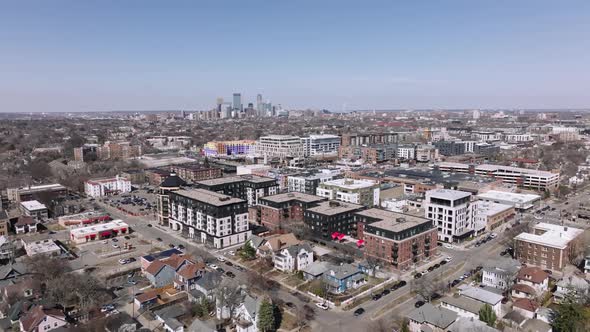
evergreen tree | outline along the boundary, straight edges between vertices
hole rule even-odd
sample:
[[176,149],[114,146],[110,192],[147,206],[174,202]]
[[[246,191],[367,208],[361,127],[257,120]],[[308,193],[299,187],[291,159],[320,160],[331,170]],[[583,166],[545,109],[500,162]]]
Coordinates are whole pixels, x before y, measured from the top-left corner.
[[258,316],[258,330],[262,332],[267,332],[274,331],[276,327],[275,326],[274,305],[266,299],[264,299],[261,304],[259,309]]
[[563,302],[559,306],[556,311],[552,326],[555,332],[572,332],[585,331],[585,326],[590,325],[590,321],[589,316],[583,305],[575,301],[572,295],[567,295]]
[[479,311],[479,317],[480,321],[485,322],[488,326],[493,327],[494,327],[496,319],[497,318],[495,313],[492,308],[489,304],[485,304]]
[[248,242],[244,244],[241,251],[240,250],[240,255],[243,259],[247,260],[251,260],[255,258],[256,256],[256,250],[251,246],[249,242]]

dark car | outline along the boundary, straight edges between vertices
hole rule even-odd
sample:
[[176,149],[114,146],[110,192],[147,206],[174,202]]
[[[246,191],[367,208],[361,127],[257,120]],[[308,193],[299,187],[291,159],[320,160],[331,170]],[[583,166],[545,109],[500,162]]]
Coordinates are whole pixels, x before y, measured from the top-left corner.
[[429,273],[430,272],[434,271],[435,267],[434,269],[434,266],[432,266],[428,268]]
[[443,296],[440,294],[435,292],[435,293],[432,294],[430,298],[432,300],[430,301],[439,299]]
[[168,248],[175,248],[175,246],[176,245],[172,244],[167,245],[170,247]]
[[229,261],[225,261],[225,265],[230,266],[230,267],[233,266],[233,265],[234,264]]
[[372,300],[375,301],[379,300],[382,296],[381,294],[375,294],[372,296]]
[[397,284],[400,288],[408,284],[407,283],[407,282],[403,280],[401,281]]
[[417,301],[415,304],[415,308],[419,308],[425,304],[425,302],[423,301]]
[[177,247],[178,249],[183,250],[185,249],[185,246],[181,244],[180,243]]
[[354,316],[359,316],[361,315],[366,311],[362,308],[358,308],[358,309],[354,311]]
[[381,294],[383,296],[390,294],[390,290],[386,289],[384,289]]
[[161,242],[164,241],[159,237],[155,239],[158,241]]
[[460,283],[461,281],[457,279],[456,279],[451,282],[451,286],[453,287]]
[[130,262],[135,262],[136,260],[136,258],[132,257],[131,257],[127,259],[129,263]]
[[434,265],[433,264],[434,269],[438,269],[441,265],[442,264],[438,263]]
[[297,306],[293,303],[291,302],[286,302],[285,305],[286,306],[293,309],[294,308]]
[[439,263],[441,266],[447,264],[447,261],[444,260]]
[[552,270],[546,269],[544,270],[543,271],[551,275],[552,274]]
[[151,224],[147,224],[147,227],[152,227],[152,225]]
[[129,236],[125,236],[123,237],[127,240],[130,240],[130,237]]
[[216,270],[221,273],[224,273],[226,271],[220,267],[219,266]]
[[422,277],[422,274],[420,273],[416,273],[414,276],[415,279],[418,279]]
[[235,274],[233,272],[229,271],[225,273],[225,275],[231,278],[235,278]]
[[507,297],[503,297],[505,298],[502,298],[501,302],[502,304],[506,304],[509,300]]
[[235,265],[235,269],[239,271],[244,271],[244,268],[238,265]]

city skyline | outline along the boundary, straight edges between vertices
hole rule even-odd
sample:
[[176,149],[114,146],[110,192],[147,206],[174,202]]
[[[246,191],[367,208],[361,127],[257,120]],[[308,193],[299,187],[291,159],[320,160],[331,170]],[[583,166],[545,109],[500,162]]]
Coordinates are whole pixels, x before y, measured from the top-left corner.
[[62,1],[61,5],[37,3],[4,4],[0,14],[0,34],[6,42],[0,45],[0,68],[4,79],[0,81],[0,112],[59,112],[168,109],[207,110],[215,107],[215,99],[222,95],[228,102],[234,93],[241,93],[242,104],[255,103],[257,94],[286,109],[328,109],[334,111],[365,109],[583,108],[590,107],[590,96],[584,91],[590,82],[590,67],[582,55],[590,50],[586,37],[589,31],[589,4],[580,0],[566,7],[546,1],[500,2],[483,4],[460,1],[437,4],[410,4],[383,2],[360,4],[339,1],[287,3],[239,2],[199,4],[178,1],[173,7],[152,2],[92,4]]

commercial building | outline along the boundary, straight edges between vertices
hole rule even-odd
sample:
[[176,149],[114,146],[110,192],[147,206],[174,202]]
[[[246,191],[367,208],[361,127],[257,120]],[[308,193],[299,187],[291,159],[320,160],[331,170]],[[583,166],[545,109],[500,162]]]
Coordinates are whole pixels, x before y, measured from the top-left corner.
[[292,175],[287,176],[288,190],[290,192],[299,192],[314,195],[316,194],[318,186],[322,183],[332,180],[338,175],[338,173],[326,172],[322,172],[318,173],[307,173]]
[[346,178],[327,181],[319,184],[316,193],[318,196],[325,197],[331,200],[338,200],[340,201],[363,205],[367,207],[379,206],[380,200],[380,188],[377,182],[370,180],[361,180]]
[[208,167],[201,165],[173,165],[168,167],[169,172],[176,174],[186,182],[193,182],[211,179],[218,178],[222,177],[222,170],[219,168],[214,168]]
[[58,218],[58,222],[61,226],[66,227],[75,226],[79,226],[97,223],[111,220],[110,215],[103,211],[88,211],[90,212],[85,212],[71,215],[61,216]]
[[13,202],[17,202],[35,200],[39,195],[43,195],[50,196],[56,198],[62,198],[68,195],[68,191],[66,187],[65,187],[60,184],[49,184],[45,185],[31,186],[19,188],[7,188],[7,196],[9,200]]
[[203,151],[205,156],[226,156],[245,155],[249,155],[254,154],[256,145],[256,140],[235,140],[233,141],[211,141],[203,145]]
[[398,146],[396,155],[398,159],[407,160],[414,160],[415,158],[415,146],[411,145],[405,145],[403,146]]
[[287,158],[299,158],[304,157],[304,149],[300,137],[287,135],[270,135],[266,136],[260,137],[256,145],[256,154],[268,159],[277,158],[283,160]]
[[49,256],[53,256],[61,254],[61,248],[57,245],[53,239],[35,240],[30,241],[24,237],[21,242],[23,243],[23,247],[26,253],[29,257],[41,254]]
[[342,146],[358,146],[374,144],[392,144],[400,142],[399,133],[367,133],[347,134],[342,134],[341,143]]
[[477,194],[477,197],[480,201],[491,202],[500,204],[513,206],[516,210],[521,211],[525,211],[530,209],[539,204],[541,200],[541,195],[532,194],[518,193],[498,191],[494,190],[489,191]]
[[87,196],[96,198],[114,194],[126,193],[131,192],[131,181],[123,177],[117,176],[114,178],[110,178],[92,179],[85,182],[85,192]]
[[306,225],[316,237],[320,237],[325,239],[329,239],[333,233],[337,233],[342,234],[356,236],[357,232],[357,228],[355,220],[355,213],[364,209],[364,206],[361,205],[336,201],[323,201],[304,211],[304,221]]
[[438,161],[439,159],[439,149],[435,147],[437,146],[431,145],[418,145],[415,150],[415,160],[418,162],[429,162]]
[[111,222],[76,228],[70,229],[70,240],[77,244],[98,240],[106,239],[126,234],[129,232],[129,226],[124,222],[120,220],[113,220]]
[[474,233],[474,217],[477,211],[477,204],[471,201],[471,193],[467,192],[445,189],[435,189],[426,192],[424,205],[425,209],[425,217],[433,221],[438,230],[438,239],[442,241],[451,242],[458,242],[467,238]]
[[269,165],[259,164],[250,164],[248,165],[240,165],[236,167],[236,175],[256,175],[265,174],[269,172],[272,168],[273,167]]
[[301,142],[303,146],[304,156],[306,157],[323,156],[338,155],[338,149],[340,146],[340,137],[336,135],[321,134],[323,135],[310,135],[310,136],[301,138]]
[[278,193],[278,185],[276,180],[271,178],[252,175],[244,175],[240,176],[236,176],[213,179],[196,182],[196,187],[220,193],[245,200],[249,206],[251,206],[259,204],[259,199],[266,196],[273,195]]
[[[301,222],[304,220],[303,215],[305,210],[310,207],[315,206],[315,204],[326,200],[326,198],[297,192],[290,192],[281,194],[264,197],[259,200],[259,206],[255,207],[250,210],[259,214],[260,223],[270,229],[275,230],[280,228],[282,223],[286,221]],[[251,212],[251,217],[257,218],[252,213]]]
[[184,233],[198,242],[208,244],[216,248],[223,248],[243,243],[251,236],[248,220],[248,206],[247,201],[237,198],[203,189],[195,189],[187,190],[182,189],[170,192],[169,205],[170,205],[169,222],[170,228]]
[[23,215],[32,217],[38,221],[42,221],[48,219],[48,211],[47,207],[43,204],[35,200],[25,201],[20,203],[19,208],[20,211]]
[[373,208],[355,213],[355,217],[358,224],[358,238],[364,241],[365,249],[365,258],[371,258],[382,262],[386,266],[390,266],[399,270],[406,270],[422,261],[428,260],[437,253],[437,230],[429,219],[380,209]]
[[165,226],[169,226],[169,215],[170,211],[169,207],[170,193],[181,189],[181,187],[185,186],[186,182],[176,175],[177,174],[172,173],[159,185],[156,204],[158,213],[157,217],[158,221],[158,224]]
[[477,204],[477,211],[475,215],[475,219],[474,228],[476,232],[487,231],[491,231],[512,219],[516,213],[516,212],[513,206],[491,202],[479,201]]
[[486,164],[476,165],[447,162],[442,162],[438,164],[438,168],[442,171],[467,173],[498,178],[503,180],[503,182],[521,187],[530,188],[538,190],[552,190],[557,188],[560,175],[558,173],[508,166]]
[[515,237],[515,257],[523,263],[540,267],[544,269],[556,270],[560,271],[569,263],[576,251],[580,250],[579,236],[584,232],[582,229],[545,223],[540,223],[533,226],[533,233],[522,233]]

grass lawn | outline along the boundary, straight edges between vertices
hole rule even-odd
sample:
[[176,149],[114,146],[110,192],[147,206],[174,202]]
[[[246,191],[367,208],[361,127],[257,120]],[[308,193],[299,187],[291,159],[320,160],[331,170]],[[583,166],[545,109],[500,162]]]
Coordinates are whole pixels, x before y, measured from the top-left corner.
[[267,277],[277,280],[281,280],[285,278],[285,274],[279,271],[275,271],[277,270],[273,271],[272,271],[266,274]]
[[59,224],[55,223],[54,224],[50,224],[46,225],[46,228],[51,231],[60,231],[65,229],[64,227]]
[[296,322],[297,324],[296,318],[295,316],[287,312],[283,311],[282,314],[282,318],[281,323],[279,327],[279,329],[281,329],[289,331],[297,327]]
[[295,287],[296,287],[303,283],[305,281],[295,276],[297,275],[291,275],[286,279],[282,281],[290,286]]

